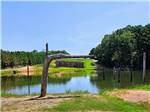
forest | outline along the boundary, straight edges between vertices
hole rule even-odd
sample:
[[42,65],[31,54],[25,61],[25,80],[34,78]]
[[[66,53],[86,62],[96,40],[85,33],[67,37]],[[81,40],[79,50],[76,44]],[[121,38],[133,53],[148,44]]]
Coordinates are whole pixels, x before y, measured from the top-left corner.
[[[140,25],[134,26],[129,25],[123,28],[119,29],[115,31],[110,34],[105,35],[102,40],[101,43],[94,48],[92,48],[89,54],[95,56],[98,61],[98,63],[105,66],[110,68],[115,67],[119,67],[124,68],[129,67],[127,68],[142,69],[143,52],[147,53],[146,54],[146,65],[147,69],[150,69],[150,24],[148,24],[144,26]],[[45,53],[42,51],[33,50],[32,52],[18,51],[10,52],[12,51],[1,50],[1,66],[2,68],[18,66],[23,66],[28,64],[31,65],[39,64],[43,63]],[[49,51],[49,54],[63,53],[68,54],[70,54],[64,50],[60,51],[60,50],[56,51]]]
[[116,67],[126,68],[125,67],[136,69],[140,69],[142,68],[143,52],[147,53],[146,54],[146,66],[148,70],[150,67],[150,24],[148,24],[144,26],[140,25],[134,26],[129,25],[123,28],[119,29],[115,31],[110,34],[105,35],[100,44],[98,45],[94,48],[92,48],[89,54],[94,55],[98,59],[98,63],[99,63],[107,67],[111,67],[109,68]]
[[[12,52],[12,51],[1,50],[1,67],[4,68],[9,67],[20,66],[24,66],[28,64],[30,65],[41,64],[42,64],[44,60],[45,52],[43,51],[39,51],[39,52],[36,50],[34,50],[30,52],[20,51],[16,51]],[[49,51],[49,55],[54,54],[60,53],[69,54],[69,53],[64,50],[59,50],[55,51],[51,50],[53,51]]]

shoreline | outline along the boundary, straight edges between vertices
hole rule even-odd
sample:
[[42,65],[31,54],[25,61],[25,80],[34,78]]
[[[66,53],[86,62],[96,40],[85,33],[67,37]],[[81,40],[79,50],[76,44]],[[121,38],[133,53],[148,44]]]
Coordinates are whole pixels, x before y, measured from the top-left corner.
[[[93,61],[94,60],[88,59],[78,59],[79,61],[83,61],[85,66],[84,68],[80,68],[66,67],[56,67],[55,61],[53,61],[50,65],[49,70],[49,74],[55,74],[59,76],[62,75],[64,76],[66,74],[71,74],[83,72],[93,73],[91,72],[95,73],[95,66],[92,65]],[[25,67],[12,68],[2,69],[0,72],[1,72],[1,76],[28,76],[27,73],[27,66],[23,66]],[[36,64],[38,65],[29,66],[29,76],[35,76],[42,75],[43,65],[41,64]],[[73,59],[70,59],[70,61],[73,61]],[[15,70],[15,74],[14,72]]]
[[[125,112],[130,111],[131,107],[134,111],[143,111],[148,112],[150,109],[150,91],[140,90],[134,90],[135,88],[133,89],[121,89],[109,91],[99,94],[94,94],[81,92],[79,93],[74,93],[54,94],[46,94],[48,95],[42,98],[38,98],[39,94],[35,94],[18,96],[6,96],[1,97],[2,105],[2,110],[8,111],[8,112],[13,110],[14,112],[21,111],[27,112],[31,111],[44,112],[57,112],[62,111],[62,110],[71,112],[78,111],[87,111],[91,110],[100,112],[103,111],[116,111],[120,110],[121,107],[123,112],[124,110]],[[23,104],[27,106],[24,107]],[[145,94],[144,96],[143,98],[143,94]],[[18,106],[19,104],[19,108],[17,108]],[[148,89],[150,87],[149,85]],[[31,104],[32,106],[32,107],[30,106]],[[28,109],[25,108],[29,107],[28,108]],[[136,101],[135,99],[136,96]],[[108,107],[109,104],[109,109]],[[73,106],[74,108],[71,107]],[[125,106],[126,108],[123,107]],[[130,95],[129,93],[130,91]],[[87,107],[88,105],[88,109]]]

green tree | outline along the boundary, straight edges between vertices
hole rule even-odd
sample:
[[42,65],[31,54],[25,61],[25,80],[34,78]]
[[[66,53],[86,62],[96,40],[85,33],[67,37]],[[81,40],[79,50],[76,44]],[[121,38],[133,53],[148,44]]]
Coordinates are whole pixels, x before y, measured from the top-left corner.
[[96,58],[97,58],[99,63],[107,67],[115,67],[113,66],[122,67],[127,67],[132,65],[135,68],[140,69],[142,64],[142,60],[143,52],[146,52],[147,56],[147,68],[150,68],[150,24],[143,26],[140,25],[136,26],[132,26],[128,25],[127,27],[120,29],[117,30],[111,34],[107,35],[105,35],[102,41],[96,48],[92,48],[90,52],[90,54],[94,54]]

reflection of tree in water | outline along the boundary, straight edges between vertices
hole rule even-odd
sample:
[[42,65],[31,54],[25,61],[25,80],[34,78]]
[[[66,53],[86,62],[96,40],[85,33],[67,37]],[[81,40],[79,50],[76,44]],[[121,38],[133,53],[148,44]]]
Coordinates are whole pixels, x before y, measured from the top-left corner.
[[12,77],[3,76],[5,77],[1,77],[1,89],[3,90],[7,89],[13,85],[15,86],[16,84],[15,85],[16,80],[15,76],[10,76]]
[[[112,70],[105,69],[103,74],[103,70],[98,70],[97,73],[98,76],[92,76],[90,77],[90,81],[92,84],[97,86],[97,88],[102,89],[106,89],[122,87],[122,88],[125,87],[137,84],[141,84],[142,82],[142,72],[136,71],[134,71],[132,72],[133,76],[133,82],[130,82],[130,72],[128,71],[121,71],[120,74],[121,77],[120,81],[122,82],[118,83],[118,77],[117,72],[113,72]],[[10,76],[12,77],[4,76],[6,77],[1,77],[1,87],[2,91],[9,90],[7,89],[12,89],[17,87],[22,88],[25,86],[28,86],[28,93],[30,93],[30,87],[36,85],[41,84],[41,76],[19,76]],[[64,77],[50,78],[49,76],[48,81],[48,83],[53,84],[65,84],[71,80],[71,77]],[[146,77],[145,79],[146,83],[150,83],[150,71],[147,70],[146,73]],[[105,80],[103,80],[103,75],[105,75]],[[115,75],[115,79],[114,77]],[[85,72],[84,73],[85,75]]]
[[[92,84],[96,85],[98,87],[96,88],[103,89],[118,88],[122,88],[130,86],[137,84],[141,84],[142,82],[142,77],[140,72],[138,71],[134,71],[132,72],[133,76],[133,80],[134,81],[130,82],[131,75],[129,71],[121,71],[120,74],[120,83],[118,83],[118,74],[117,70],[115,73],[113,70],[109,70],[107,69],[103,71],[102,69],[97,71],[97,76],[91,76],[90,80]],[[148,78],[148,75],[147,76]]]
[[71,77],[66,77],[68,78],[65,77],[63,78],[48,78],[48,83],[53,84],[65,84],[71,80]]
[[145,82],[146,81],[148,83],[150,83],[150,70],[146,70]]
[[105,70],[104,74],[102,70],[98,70],[97,72],[97,76],[91,76],[90,79],[91,83],[97,86],[97,88],[102,89],[108,88],[106,89],[110,88],[113,88],[114,84],[113,86],[112,74],[111,71],[107,71],[107,73]]
[[[18,77],[20,76],[16,77],[18,76],[5,77],[7,76],[1,78],[1,88],[2,90],[6,90],[18,87],[21,88],[24,86],[28,86],[29,89],[30,87],[31,86],[36,85],[41,83],[41,76],[24,76]],[[52,84],[65,84],[72,78],[68,78],[68,77],[66,78],[48,78],[48,82]]]

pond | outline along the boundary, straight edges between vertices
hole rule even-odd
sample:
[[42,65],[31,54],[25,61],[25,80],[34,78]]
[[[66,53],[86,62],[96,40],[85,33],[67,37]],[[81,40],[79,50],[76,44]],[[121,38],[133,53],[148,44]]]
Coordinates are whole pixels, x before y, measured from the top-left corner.
[[[107,71],[103,72],[98,70],[96,74],[90,74],[90,75],[85,73],[85,76],[77,76],[66,78],[52,78],[54,79],[49,78],[48,81],[48,93],[64,93],[71,92],[84,91],[92,93],[98,93],[104,90],[114,88],[122,88],[127,87],[138,84],[142,84],[143,83],[142,79],[142,73],[138,71],[133,71],[132,74],[132,81],[131,78],[131,73],[127,71],[121,72],[120,73],[120,82],[118,82],[119,74],[112,71]],[[13,76],[11,77],[2,77],[1,80],[1,89],[2,93],[6,93],[25,94],[40,93],[41,85],[41,77],[39,76],[33,76],[25,77],[26,76],[19,77]],[[150,73],[148,70],[145,77],[145,81],[144,83],[149,84],[150,82]]]

